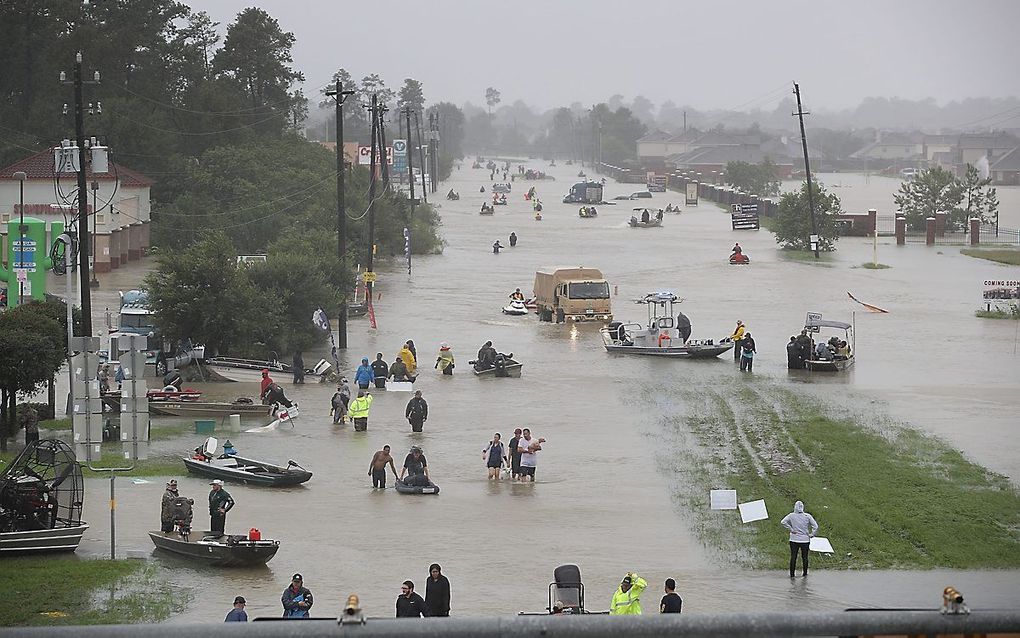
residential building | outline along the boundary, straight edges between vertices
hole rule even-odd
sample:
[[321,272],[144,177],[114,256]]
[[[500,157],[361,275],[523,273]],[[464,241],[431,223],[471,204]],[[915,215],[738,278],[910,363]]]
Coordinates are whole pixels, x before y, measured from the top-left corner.
[[1014,148],[1002,156],[990,165],[990,176],[994,185],[1020,185],[1020,146]]
[[851,159],[882,160],[915,160],[924,157],[924,135],[918,132],[907,133],[879,132],[876,140],[851,155]]

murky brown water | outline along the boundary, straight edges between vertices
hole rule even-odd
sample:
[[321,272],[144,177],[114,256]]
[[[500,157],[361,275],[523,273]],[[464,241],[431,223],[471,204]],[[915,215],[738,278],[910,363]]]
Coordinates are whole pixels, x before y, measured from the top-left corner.
[[[707,555],[672,504],[666,477],[656,468],[657,420],[633,400],[644,378],[679,378],[715,386],[742,382],[731,361],[670,362],[607,356],[593,326],[557,326],[499,313],[513,287],[530,291],[536,267],[559,265],[598,266],[619,290],[614,302],[617,318],[643,321],[644,309],[626,302],[646,292],[669,287],[687,299],[681,307],[694,323],[694,338],[723,337],[738,318],[746,321],[758,344],[755,372],[861,414],[888,415],[943,437],[969,457],[1018,481],[1020,463],[1014,430],[1020,375],[1016,322],[976,320],[973,314],[984,277],[1018,277],[1018,271],[959,255],[956,248],[897,247],[883,238],[878,259],[893,268],[874,272],[853,267],[871,259],[870,241],[845,239],[826,268],[780,257],[770,233],[729,231],[728,215],[709,203],[667,217],[663,229],[629,229],[630,202],[600,207],[598,219],[578,219],[576,207],[559,203],[578,168],[549,168],[559,181],[537,183],[546,218],[536,223],[521,196],[527,185],[516,183],[509,204],[487,218],[477,214],[488,172],[463,169],[448,183],[463,195],[459,203],[442,201],[443,233],[449,245],[442,256],[416,257],[411,277],[396,264],[380,276],[377,331],[364,319],[351,321],[349,362],[381,350],[390,360],[406,338],[414,338],[425,370],[418,384],[431,407],[424,434],[412,435],[403,415],[408,395],[378,393],[367,434],[332,426],[327,415],[331,387],[309,385],[292,391],[303,409],[295,428],[263,434],[225,433],[244,454],[275,460],[295,459],[316,474],[306,486],[280,491],[238,486],[228,488],[239,504],[227,518],[230,531],[256,527],[284,544],[266,570],[218,571],[158,556],[166,580],[194,588],[195,598],[179,620],[219,622],[236,594],[245,595],[255,616],[280,613],[279,596],[292,573],[299,570],[318,601],[313,611],[334,616],[347,593],[357,592],[371,615],[390,615],[400,582],[408,577],[423,586],[429,563],[440,562],[453,584],[453,614],[500,614],[542,609],[554,566],[569,561],[581,565],[590,608],[605,607],[622,574],[634,569],[650,580],[646,608],[654,608],[662,580],[675,576],[689,611],[836,609],[852,606],[935,606],[942,586],[952,583],[977,607],[1020,606],[1020,572],[813,572],[808,581],[729,567]],[[845,291],[892,311],[887,316],[857,312],[857,367],[843,378],[787,374],[784,346],[811,309],[834,319],[849,319],[855,309]],[[367,469],[372,452],[389,443],[400,456],[412,442],[423,446],[442,494],[432,499],[371,490]],[[546,438],[535,486],[487,482],[480,452],[495,430],[507,439],[519,424]],[[162,478],[142,485],[119,479],[118,548],[151,550],[145,531],[157,527]],[[478,380],[466,363],[487,338],[526,363],[522,379]],[[92,526],[78,553],[97,556],[109,551],[108,481],[89,480],[86,515]],[[133,287],[142,269],[134,266],[102,278],[96,326],[106,297],[113,308],[116,288]],[[429,369],[440,340],[452,343],[459,367],[454,378],[443,378]],[[850,210],[872,206],[870,188],[841,191]],[[201,502],[209,490],[206,481],[181,476],[181,492]],[[725,260],[735,239],[753,259],[752,267],[730,267]],[[206,389],[224,398],[257,392],[255,386],[219,384]],[[493,256],[490,244],[515,230],[521,240],[517,247]],[[190,449],[201,437],[154,444],[155,450]],[[608,185],[607,197],[640,189],[637,185]],[[658,207],[681,199],[669,192],[648,202]],[[789,504],[769,504],[776,513]]]

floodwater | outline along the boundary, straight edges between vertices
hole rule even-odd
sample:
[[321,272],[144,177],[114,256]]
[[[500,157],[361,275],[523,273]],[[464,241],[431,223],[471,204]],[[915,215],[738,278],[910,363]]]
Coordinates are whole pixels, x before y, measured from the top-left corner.
[[[238,505],[227,517],[228,532],[260,528],[264,536],[283,540],[281,550],[266,569],[220,571],[155,554],[162,580],[192,588],[193,600],[175,621],[220,622],[235,595],[245,595],[251,615],[278,615],[280,594],[296,571],[316,596],[316,615],[335,616],[348,593],[358,592],[368,615],[390,616],[401,581],[411,578],[423,592],[428,565],[437,561],[452,581],[454,615],[507,614],[544,608],[554,567],[572,561],[581,567],[590,609],[605,608],[622,574],[634,569],[650,581],[645,607],[654,610],[663,579],[674,576],[689,612],[841,609],[852,606],[936,606],[947,583],[963,590],[974,608],[1020,607],[1020,572],[813,571],[809,578],[790,581],[784,573],[736,569],[700,545],[670,497],[670,478],[658,469],[660,415],[640,404],[640,387],[648,380],[735,388],[745,381],[728,355],[716,361],[665,361],[609,356],[602,349],[595,325],[559,326],[499,313],[515,286],[530,293],[536,268],[559,265],[601,267],[616,292],[613,309],[620,320],[644,321],[644,308],[628,302],[649,291],[670,288],[686,299],[680,308],[693,320],[695,339],[727,336],[738,318],[746,322],[758,345],[754,374],[871,419],[893,418],[942,437],[972,459],[1018,480],[1020,465],[1015,429],[1020,373],[1016,322],[974,319],[984,278],[1019,278],[1018,270],[962,256],[955,247],[896,246],[882,238],[878,258],[893,268],[877,271],[856,268],[873,254],[869,239],[845,239],[824,266],[784,259],[767,231],[731,232],[728,215],[709,202],[667,217],[661,229],[630,229],[631,201],[600,208],[596,219],[578,219],[577,206],[560,203],[578,168],[529,163],[558,179],[534,183],[546,208],[539,223],[522,197],[530,183],[515,182],[508,204],[489,218],[477,215],[489,173],[466,166],[447,183],[462,194],[459,202],[441,200],[445,254],[415,258],[410,276],[399,262],[380,267],[376,331],[363,319],[351,320],[347,370],[380,351],[391,361],[404,340],[414,338],[423,370],[417,385],[431,406],[424,434],[412,434],[402,415],[408,394],[377,393],[367,434],[333,426],[328,416],[330,386],[306,385],[289,391],[302,405],[295,427],[259,434],[217,430],[244,454],[272,460],[294,459],[316,474],[306,485],[286,490],[228,486]],[[784,343],[801,328],[807,310],[857,323],[857,366],[843,377],[787,373]],[[518,425],[546,438],[535,485],[487,482],[481,451],[496,430],[507,440]],[[399,460],[412,443],[423,446],[442,495],[417,497],[372,489],[367,472],[370,457],[388,443]],[[163,479],[143,483],[118,479],[117,551],[152,549],[145,531],[157,527]],[[100,556],[109,551],[108,481],[88,480],[86,518],[92,525],[78,554]],[[486,339],[525,362],[521,379],[474,379],[467,362]],[[101,296],[135,285],[144,267],[133,266],[102,278]],[[450,341],[459,365],[452,379],[430,369],[440,341]],[[196,498],[197,527],[206,521],[202,505],[209,488],[204,480],[179,476],[182,494]],[[254,384],[202,385],[221,398],[257,393]],[[155,451],[194,449],[201,436],[155,442]],[[751,267],[729,267],[727,257],[735,239],[754,262]],[[871,315],[848,300],[846,291],[891,313]],[[841,191],[849,210],[875,205],[852,197],[868,188]],[[517,247],[492,255],[492,241],[506,243],[511,230],[521,238]],[[665,192],[644,203],[658,207],[682,201],[679,194]],[[791,504],[769,502],[774,527]],[[609,183],[606,199],[641,187]]]

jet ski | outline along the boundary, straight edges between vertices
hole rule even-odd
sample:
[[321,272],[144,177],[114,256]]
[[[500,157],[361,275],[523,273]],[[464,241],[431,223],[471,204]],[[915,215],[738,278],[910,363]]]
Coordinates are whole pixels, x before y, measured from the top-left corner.
[[508,305],[502,308],[503,314],[519,316],[528,314],[528,310],[524,302],[516,299],[511,301]]
[[729,264],[734,265],[748,265],[750,261],[746,254],[741,252],[737,253],[733,253],[729,258]]

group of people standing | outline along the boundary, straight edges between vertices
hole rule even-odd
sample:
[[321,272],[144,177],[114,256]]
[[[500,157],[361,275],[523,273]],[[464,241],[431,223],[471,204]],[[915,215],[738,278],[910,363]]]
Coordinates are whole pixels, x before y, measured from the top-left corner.
[[740,362],[740,370],[749,372],[753,371],[753,362],[756,351],[756,345],[750,332],[746,330],[746,326],[742,320],[737,320],[734,332],[729,336],[734,344],[734,360]]
[[493,437],[482,451],[482,459],[486,464],[489,480],[501,480],[501,471],[508,470],[512,481],[529,482],[534,482],[537,468],[537,453],[542,450],[542,444],[546,442],[545,438],[533,438],[530,429],[515,428],[513,437],[506,445],[502,442],[500,433],[494,433]]

